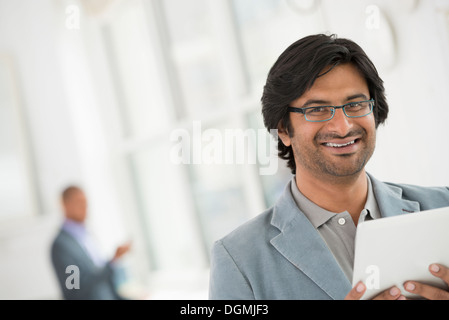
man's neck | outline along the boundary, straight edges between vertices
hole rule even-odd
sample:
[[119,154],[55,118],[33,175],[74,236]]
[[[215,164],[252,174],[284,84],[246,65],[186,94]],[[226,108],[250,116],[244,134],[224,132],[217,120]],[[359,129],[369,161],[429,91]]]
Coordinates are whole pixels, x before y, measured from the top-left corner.
[[322,208],[329,211],[338,213],[348,211],[357,226],[359,216],[365,205],[367,197],[368,187],[365,169],[355,175],[350,177],[317,177],[312,175],[306,171],[296,171],[296,183],[300,192],[310,200]]

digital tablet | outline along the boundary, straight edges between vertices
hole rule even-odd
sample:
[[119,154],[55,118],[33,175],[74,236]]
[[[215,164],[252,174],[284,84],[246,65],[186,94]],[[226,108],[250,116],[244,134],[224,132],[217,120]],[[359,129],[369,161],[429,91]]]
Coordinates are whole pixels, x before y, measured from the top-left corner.
[[429,264],[438,263],[449,267],[449,207],[435,209],[389,217],[363,222],[358,225],[355,242],[355,254],[353,278],[353,286],[361,279],[368,288],[361,299],[370,299],[385,290],[395,285],[401,290],[403,295],[408,298],[421,298],[406,291],[402,285],[408,280],[418,281],[442,288],[447,289],[447,285],[440,279],[432,275],[429,270]]

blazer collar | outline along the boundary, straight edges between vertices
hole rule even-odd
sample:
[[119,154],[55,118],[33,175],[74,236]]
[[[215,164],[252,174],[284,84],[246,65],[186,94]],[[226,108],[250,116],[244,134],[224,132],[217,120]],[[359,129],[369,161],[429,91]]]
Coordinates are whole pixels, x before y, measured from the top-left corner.
[[407,200],[402,198],[402,190],[400,187],[390,184],[382,182],[373,177],[372,175],[368,174],[371,180],[373,187],[374,194],[382,217],[389,217],[398,215],[406,213],[411,213],[420,211],[420,206],[419,202]]
[[283,193],[273,208],[273,215],[271,223],[282,232],[270,240],[271,244],[291,263],[299,269],[313,281],[333,299],[343,299],[342,293],[349,292],[351,285],[324,241],[308,219],[298,208],[292,196],[290,186],[291,180],[287,185]]
[[[352,285],[341,269],[338,263],[324,241],[308,219],[299,209],[296,204],[291,193],[291,180],[285,188],[283,193],[274,206],[271,224],[282,232],[270,240],[271,244],[289,261],[305,274],[333,299],[343,299],[342,293],[350,292]],[[373,187],[373,189],[382,217],[387,217],[420,210],[419,203],[412,201],[402,199],[402,189],[398,187],[381,182],[369,174]]]

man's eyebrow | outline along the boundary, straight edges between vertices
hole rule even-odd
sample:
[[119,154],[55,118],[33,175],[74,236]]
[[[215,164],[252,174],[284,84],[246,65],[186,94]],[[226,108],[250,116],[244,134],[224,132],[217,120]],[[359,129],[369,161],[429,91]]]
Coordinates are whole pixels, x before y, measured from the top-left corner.
[[[332,105],[330,101],[326,100],[316,99],[309,99],[311,100],[307,100],[302,107],[306,107],[312,105],[330,106]],[[347,97],[346,100],[347,101],[353,100],[356,99],[361,98],[364,100],[368,100],[368,98],[365,94],[361,93],[359,93]]]
[[312,100],[307,100],[302,107],[306,107],[313,104],[316,105],[329,106],[331,105],[329,101],[323,100],[318,100],[310,99]]
[[368,98],[365,94],[361,93],[353,95],[347,97],[346,101],[347,99],[347,101],[356,99],[361,98],[365,100],[368,100]]

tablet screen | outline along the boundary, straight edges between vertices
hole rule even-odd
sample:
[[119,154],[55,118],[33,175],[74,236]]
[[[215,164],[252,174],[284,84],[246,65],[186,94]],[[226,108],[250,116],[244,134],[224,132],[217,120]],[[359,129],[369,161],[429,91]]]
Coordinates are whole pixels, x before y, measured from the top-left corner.
[[389,217],[363,222],[358,225],[355,243],[355,254],[353,278],[353,285],[362,280],[366,284],[367,289],[362,299],[371,299],[381,292],[395,285],[401,290],[403,295],[409,298],[421,298],[404,290],[403,285],[407,280],[418,281],[442,288],[447,289],[447,285],[440,279],[432,275],[428,269],[430,264],[438,263],[449,267],[449,207],[441,208]]

